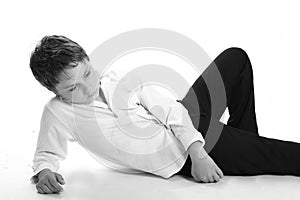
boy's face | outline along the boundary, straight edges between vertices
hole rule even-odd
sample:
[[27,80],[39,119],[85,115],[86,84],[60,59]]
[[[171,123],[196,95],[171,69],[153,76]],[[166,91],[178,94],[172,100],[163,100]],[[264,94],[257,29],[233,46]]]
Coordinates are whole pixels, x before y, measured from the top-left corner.
[[66,77],[63,73],[59,76],[60,82],[56,86],[57,91],[57,95],[63,98],[63,100],[70,103],[81,104],[89,104],[93,102],[95,98],[97,98],[99,94],[100,84],[100,80],[96,72],[91,65],[89,61],[85,60],[85,62],[81,62],[75,67],[67,69],[63,71],[71,78]]

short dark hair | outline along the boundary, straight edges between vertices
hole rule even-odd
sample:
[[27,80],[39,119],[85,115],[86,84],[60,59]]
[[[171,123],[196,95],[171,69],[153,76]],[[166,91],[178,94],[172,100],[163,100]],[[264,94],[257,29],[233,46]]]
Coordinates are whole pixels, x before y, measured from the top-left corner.
[[50,36],[46,36],[41,39],[31,54],[30,59],[30,67],[35,79],[39,81],[42,86],[46,87],[50,91],[56,93],[56,86],[59,82],[59,75],[64,72],[64,70],[68,68],[77,66],[78,62],[84,62],[86,58],[89,62],[89,58],[84,49],[80,45],[66,37],[61,35],[54,35]]

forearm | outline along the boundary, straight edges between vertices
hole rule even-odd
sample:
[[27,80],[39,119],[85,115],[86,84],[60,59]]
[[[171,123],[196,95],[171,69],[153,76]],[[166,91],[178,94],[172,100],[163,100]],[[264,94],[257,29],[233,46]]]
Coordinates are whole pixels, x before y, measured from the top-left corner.
[[199,141],[195,141],[197,142],[193,142],[189,147],[188,150],[187,150],[192,160],[197,159],[201,159],[207,156],[208,155],[204,148],[202,146],[203,143]]

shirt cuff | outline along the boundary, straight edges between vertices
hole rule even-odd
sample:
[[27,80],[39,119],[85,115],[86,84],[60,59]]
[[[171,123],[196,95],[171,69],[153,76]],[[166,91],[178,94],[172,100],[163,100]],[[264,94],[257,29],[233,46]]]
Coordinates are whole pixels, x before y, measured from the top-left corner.
[[49,169],[53,172],[57,172],[57,169],[52,166],[53,165],[46,163],[41,164],[39,165],[35,168],[32,167],[34,171],[35,176],[36,175],[41,171],[44,169],[48,168]]
[[204,144],[205,146],[205,141],[200,132],[198,132],[195,128],[193,132],[193,130],[188,130],[192,132],[189,132],[188,136],[191,136],[189,137],[188,138],[186,133],[184,136],[186,137],[181,137],[180,140],[183,145],[186,151],[187,149],[188,151],[188,147],[193,143],[197,141],[200,141],[202,143],[201,147],[203,148]]

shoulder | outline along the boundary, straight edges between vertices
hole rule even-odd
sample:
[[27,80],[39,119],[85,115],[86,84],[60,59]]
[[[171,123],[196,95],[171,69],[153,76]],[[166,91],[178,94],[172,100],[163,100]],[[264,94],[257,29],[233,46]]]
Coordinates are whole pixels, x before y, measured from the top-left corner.
[[57,120],[59,117],[58,116],[60,112],[58,112],[64,108],[62,107],[65,107],[64,103],[62,101],[58,100],[60,99],[56,96],[52,98],[44,105],[43,112],[42,120],[52,121],[53,120]]
[[115,70],[111,70],[107,72],[105,72],[105,73],[100,79],[102,87],[107,91],[108,95],[112,98],[112,95],[118,95],[118,99],[121,96],[127,96],[128,94],[132,94],[132,93],[140,88],[141,82],[142,82],[140,78],[137,74],[130,73],[126,73],[119,71]]
[[49,100],[46,104],[45,106],[49,108],[54,110],[61,109],[67,106],[65,102],[61,101],[58,96],[55,96]]
[[59,100],[61,99],[57,96],[55,96],[48,101],[45,106],[47,108],[56,115],[63,116],[61,115],[66,115],[71,112],[72,112],[73,108],[73,105],[69,103]]
[[70,140],[74,140],[74,136],[73,138],[71,131],[72,132],[69,125],[69,122],[71,118],[67,117],[66,118],[65,110],[68,105],[64,105],[68,103],[61,102],[58,97],[53,97],[48,101],[44,107],[41,120],[40,128],[40,132],[44,134],[53,134],[53,131],[58,134],[63,134],[69,138]]
[[43,112],[43,116],[42,119],[46,120],[49,122],[53,121],[60,122],[66,124],[68,124],[68,119],[72,119],[69,117],[72,116],[73,111],[72,110],[72,105],[67,103],[60,100],[59,97],[56,96],[52,98],[45,104]]

